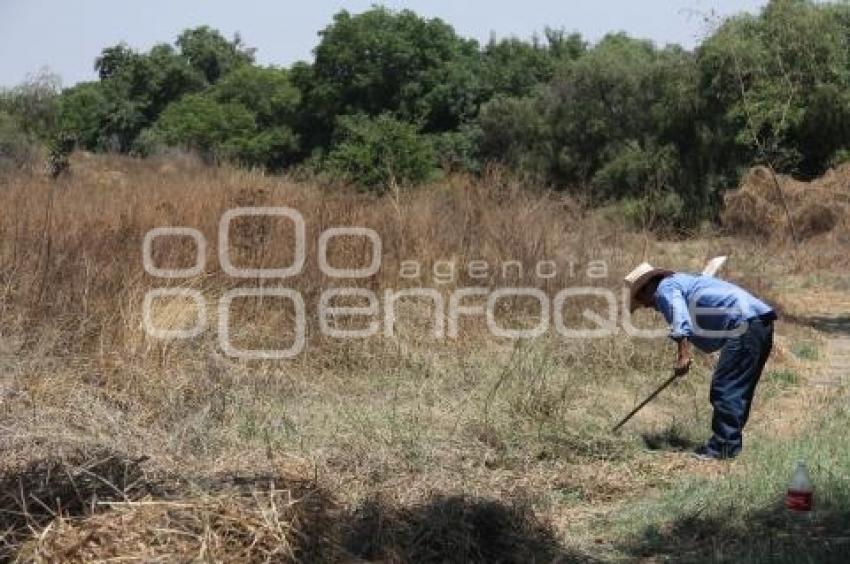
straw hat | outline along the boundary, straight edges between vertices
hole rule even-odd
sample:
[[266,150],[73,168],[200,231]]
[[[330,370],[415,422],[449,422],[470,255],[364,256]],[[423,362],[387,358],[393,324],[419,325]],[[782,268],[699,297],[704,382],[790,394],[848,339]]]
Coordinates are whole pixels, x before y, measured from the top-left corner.
[[635,296],[646,283],[656,276],[669,276],[675,272],[665,269],[657,268],[648,263],[644,262],[637,267],[625,277],[625,282],[629,290],[629,301],[628,306],[630,311],[634,312],[637,306],[634,300]]

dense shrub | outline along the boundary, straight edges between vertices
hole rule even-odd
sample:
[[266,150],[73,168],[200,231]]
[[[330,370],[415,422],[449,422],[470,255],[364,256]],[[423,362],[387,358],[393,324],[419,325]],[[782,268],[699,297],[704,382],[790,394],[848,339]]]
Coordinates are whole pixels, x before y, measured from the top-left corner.
[[479,127],[472,125],[464,125],[457,131],[450,131],[429,136],[437,162],[445,172],[481,172],[481,162],[479,149],[482,132]]
[[381,192],[389,190],[395,185],[405,185],[419,183],[429,178],[435,172],[436,160],[432,145],[425,136],[420,135],[416,127],[383,113],[375,119],[362,115],[341,117],[338,124],[338,138],[334,148],[327,157],[326,166],[334,175]]
[[682,197],[673,191],[662,191],[639,197],[628,197],[622,200],[619,209],[623,217],[630,226],[639,230],[648,229],[665,233],[676,233],[689,223],[689,217]]
[[496,96],[482,107],[477,123],[481,130],[480,150],[484,159],[500,161],[516,171],[543,177],[547,177],[552,163],[551,142],[551,130],[545,115],[543,102],[537,97],[518,97]]
[[299,101],[299,92],[291,85],[287,72],[279,69],[243,66],[203,93],[188,95],[168,106],[159,117],[152,129],[137,138],[136,150],[144,154],[159,143],[179,146],[196,151],[208,158],[222,158],[250,165],[264,166],[276,170],[293,163],[299,148],[298,137],[289,124],[294,120],[294,114]]
[[183,146],[207,156],[222,156],[224,144],[249,135],[255,130],[256,125],[250,112],[240,104],[219,102],[205,95],[198,94],[187,96],[171,105],[165,110],[156,123],[155,132],[166,144]]

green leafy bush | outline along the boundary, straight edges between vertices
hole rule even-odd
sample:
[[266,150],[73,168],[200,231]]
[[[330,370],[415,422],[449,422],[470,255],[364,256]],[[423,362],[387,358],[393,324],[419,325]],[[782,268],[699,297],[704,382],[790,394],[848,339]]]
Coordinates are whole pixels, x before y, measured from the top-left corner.
[[664,191],[657,193],[652,193],[642,197],[629,197],[622,199],[619,208],[626,222],[635,229],[647,229],[667,233],[672,233],[690,225],[690,218],[685,203],[680,195],[671,191]]
[[552,130],[546,118],[544,102],[537,97],[527,97],[519,98],[503,96],[497,96],[483,106],[477,120],[477,124],[481,131],[480,150],[483,159],[500,161],[516,171],[546,177],[552,164],[551,140]]
[[225,156],[223,149],[225,143],[249,136],[255,131],[256,125],[250,112],[240,104],[219,102],[205,95],[200,94],[187,96],[171,105],[164,111],[156,123],[155,132],[168,145],[181,146],[198,152],[204,156],[212,158]]
[[106,148],[105,128],[110,117],[107,93],[101,83],[95,82],[82,82],[64,91],[59,102],[58,115],[58,126],[60,130],[73,136],[81,147],[92,150],[102,149]]
[[420,135],[415,126],[398,120],[386,113],[374,119],[363,115],[347,116],[338,119],[337,142],[326,158],[325,167],[331,174],[376,191],[381,192],[389,190],[393,184],[410,185],[423,182],[434,174],[436,167],[436,160],[433,147],[426,137]]
[[470,172],[480,172],[481,166],[479,147],[482,131],[476,126],[469,125],[461,127],[458,131],[445,132],[429,136],[436,159],[442,169],[447,172],[457,171]]

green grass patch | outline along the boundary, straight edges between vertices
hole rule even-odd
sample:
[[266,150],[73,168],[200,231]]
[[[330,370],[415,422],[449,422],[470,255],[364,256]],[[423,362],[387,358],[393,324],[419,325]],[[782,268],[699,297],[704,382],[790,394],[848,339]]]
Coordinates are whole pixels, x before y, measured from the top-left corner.
[[817,345],[810,341],[802,341],[796,342],[792,345],[792,352],[798,359],[813,361],[819,359],[819,351]]
[[779,370],[774,370],[769,372],[767,378],[769,382],[772,382],[781,386],[795,386],[799,384],[800,380],[800,375],[795,371],[787,369],[781,369]]
[[[845,562],[850,554],[850,451],[847,429],[850,424],[850,407],[840,404],[802,435],[792,440],[762,440],[749,445],[740,459],[721,468],[721,477],[711,478],[694,476],[684,480],[656,498],[630,506],[615,518],[614,525],[622,540],[618,548],[628,557],[672,559],[679,561],[753,562]],[[788,515],[781,503],[797,460],[807,461],[815,488],[815,510],[808,520],[801,521]]]

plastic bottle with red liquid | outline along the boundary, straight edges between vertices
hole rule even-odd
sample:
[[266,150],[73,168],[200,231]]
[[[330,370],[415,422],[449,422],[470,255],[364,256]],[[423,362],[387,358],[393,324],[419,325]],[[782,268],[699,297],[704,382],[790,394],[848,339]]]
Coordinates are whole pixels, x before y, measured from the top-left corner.
[[811,482],[806,465],[803,461],[798,461],[793,477],[788,487],[785,499],[785,505],[791,515],[804,518],[810,516],[813,509],[813,501],[814,489]]

